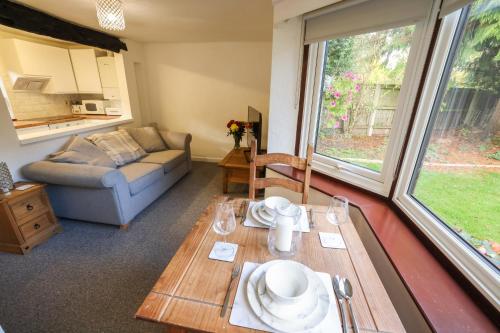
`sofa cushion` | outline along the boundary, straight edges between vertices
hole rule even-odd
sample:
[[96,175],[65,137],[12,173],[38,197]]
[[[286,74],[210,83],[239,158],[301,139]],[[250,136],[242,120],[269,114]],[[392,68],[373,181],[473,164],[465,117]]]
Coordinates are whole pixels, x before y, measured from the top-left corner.
[[162,166],[158,164],[144,163],[132,163],[122,167],[119,169],[123,174],[128,182],[129,188],[131,195],[135,195],[163,177],[163,173]]
[[125,130],[121,129],[121,130],[105,133],[96,133],[86,138],[109,155],[109,157],[114,161],[117,166],[121,166],[135,161],[140,158],[144,157],[147,154],[129,134]]
[[122,128],[127,131],[138,144],[148,153],[165,150],[168,149],[166,145],[155,127],[143,127],[139,128]]
[[141,159],[139,162],[144,163],[150,163],[159,164],[163,165],[164,171],[166,173],[170,171],[180,164],[186,160],[186,155],[184,150],[165,150],[167,151],[162,151],[151,153],[147,156]]
[[114,162],[106,153],[90,142],[78,136],[73,136],[69,141],[64,150],[50,155],[49,160],[55,162],[62,163],[81,164],[85,164],[113,168],[117,168]]

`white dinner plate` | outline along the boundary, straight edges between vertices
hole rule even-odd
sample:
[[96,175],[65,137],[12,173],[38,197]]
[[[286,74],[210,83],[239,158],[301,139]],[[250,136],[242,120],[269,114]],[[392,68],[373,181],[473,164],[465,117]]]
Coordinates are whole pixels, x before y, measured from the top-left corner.
[[258,212],[260,216],[261,217],[266,220],[270,221],[271,223],[274,219],[274,216],[268,213],[266,209],[264,204],[260,204],[262,205],[259,205]]
[[309,292],[305,295],[304,299],[299,302],[290,304],[284,304],[276,303],[266,291],[265,280],[265,274],[262,274],[257,286],[257,294],[261,303],[264,307],[267,310],[276,317],[285,320],[295,320],[305,318],[312,312],[313,312],[318,305],[318,295],[315,289],[309,289]]
[[308,275],[312,284],[311,289],[316,291],[316,297],[318,304],[312,312],[308,313],[303,313],[295,320],[285,320],[277,317],[267,310],[260,301],[258,294],[258,283],[269,267],[282,260],[274,260],[261,265],[252,272],[248,280],[247,287],[247,295],[250,307],[257,317],[261,319],[266,324],[272,328],[282,332],[300,332],[310,330],[321,324],[326,317],[329,311],[331,301],[326,288],[318,276],[310,269],[306,266],[302,265]]
[[252,208],[251,212],[252,216],[257,222],[269,227],[272,225],[272,222],[265,219],[261,217],[258,211],[260,206],[262,206],[263,202],[260,202],[253,205]]

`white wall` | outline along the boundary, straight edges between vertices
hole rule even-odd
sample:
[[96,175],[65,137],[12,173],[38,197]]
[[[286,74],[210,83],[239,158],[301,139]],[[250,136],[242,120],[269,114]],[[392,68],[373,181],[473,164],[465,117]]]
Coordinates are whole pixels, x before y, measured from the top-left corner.
[[[29,144],[21,145],[19,141],[4,100],[2,94],[0,94],[0,161],[7,162],[15,181],[22,179],[19,169],[23,166],[31,162],[44,159],[47,155],[60,149],[68,141],[68,136],[38,142]],[[134,62],[142,62],[142,45],[131,41],[127,41],[129,52],[124,53],[123,56],[129,96],[133,116],[135,121],[134,124],[140,125],[141,121],[141,114],[139,104],[134,72]],[[96,132],[103,132],[113,130],[114,126],[95,131],[83,132],[78,135],[86,136]]]
[[[247,106],[251,105],[263,113],[265,130],[267,127],[267,119],[269,100],[269,89],[271,58],[271,42],[215,42],[213,43],[153,43],[144,45],[151,112],[151,121],[157,122],[162,127],[176,131],[188,132],[193,135],[192,152],[194,158],[212,161],[221,159],[234,145],[232,138],[226,136],[226,122],[232,119],[247,120]],[[268,132],[264,130],[263,144]]]
[[299,101],[299,96],[302,50],[302,20],[299,16],[284,22],[275,24],[273,31],[271,84],[269,120],[271,124],[279,124],[279,126],[273,126],[269,128],[268,152],[280,152],[294,154],[296,129],[297,124]]
[[142,115],[148,112],[144,107],[148,102],[148,94],[141,94],[141,87],[147,86],[146,77],[136,77],[136,69],[137,65],[145,65],[144,52],[144,48],[142,43],[137,42],[130,40],[124,40],[129,51],[122,51],[126,80],[131,112],[134,122],[128,126],[140,126],[144,123]]
[[[284,21],[290,18],[296,17],[308,12],[310,12],[329,5],[339,2],[344,0],[306,0],[308,1],[300,0],[273,0],[273,5],[274,9],[273,14],[273,20],[275,23]],[[359,0],[362,1],[366,0]]]

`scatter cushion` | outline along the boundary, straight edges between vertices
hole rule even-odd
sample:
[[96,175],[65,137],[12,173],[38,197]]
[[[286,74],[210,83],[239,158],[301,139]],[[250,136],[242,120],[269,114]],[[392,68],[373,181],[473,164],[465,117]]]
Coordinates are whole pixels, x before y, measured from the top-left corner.
[[147,155],[143,148],[124,130],[120,129],[121,130],[105,133],[96,133],[86,138],[102,150],[114,161],[117,166],[121,166],[135,161]]
[[59,152],[50,155],[48,159],[51,161],[61,163],[84,164],[106,167],[117,168],[114,162],[106,153],[90,142],[78,136],[73,136],[63,150]]
[[147,153],[155,152],[164,150],[168,149],[166,145],[155,127],[149,126],[148,127],[134,128],[124,128],[132,137]]

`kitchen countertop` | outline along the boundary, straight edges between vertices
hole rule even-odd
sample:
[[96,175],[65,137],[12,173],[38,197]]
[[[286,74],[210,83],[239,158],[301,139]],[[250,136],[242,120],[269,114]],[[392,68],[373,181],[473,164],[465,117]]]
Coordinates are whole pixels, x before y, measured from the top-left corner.
[[69,115],[65,116],[61,116],[49,117],[37,118],[26,120],[13,120],[14,127],[17,129],[33,127],[53,124],[60,123],[89,119],[110,120],[120,118],[120,116],[96,115]]

